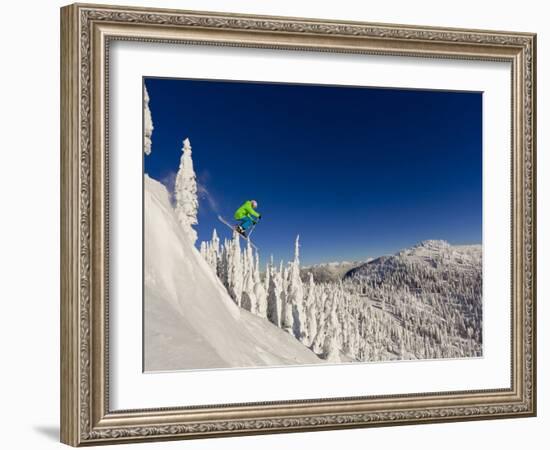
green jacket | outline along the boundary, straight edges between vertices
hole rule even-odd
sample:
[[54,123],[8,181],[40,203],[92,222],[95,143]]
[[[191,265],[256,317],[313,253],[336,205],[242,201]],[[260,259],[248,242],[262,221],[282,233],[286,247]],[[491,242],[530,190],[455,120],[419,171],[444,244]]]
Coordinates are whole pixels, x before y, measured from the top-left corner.
[[260,216],[258,212],[254,210],[252,206],[251,200],[247,201],[237,209],[234,215],[235,220],[239,220],[247,216],[252,218],[256,217],[256,218]]

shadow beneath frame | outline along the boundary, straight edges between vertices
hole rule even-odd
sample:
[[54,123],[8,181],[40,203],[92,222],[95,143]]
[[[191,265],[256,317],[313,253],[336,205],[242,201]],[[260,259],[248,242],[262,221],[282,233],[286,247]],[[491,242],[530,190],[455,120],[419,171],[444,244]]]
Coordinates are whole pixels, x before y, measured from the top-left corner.
[[37,425],[39,426],[34,426],[33,429],[37,432],[48,438],[57,442],[59,442],[60,438],[60,431],[58,426],[51,426]]

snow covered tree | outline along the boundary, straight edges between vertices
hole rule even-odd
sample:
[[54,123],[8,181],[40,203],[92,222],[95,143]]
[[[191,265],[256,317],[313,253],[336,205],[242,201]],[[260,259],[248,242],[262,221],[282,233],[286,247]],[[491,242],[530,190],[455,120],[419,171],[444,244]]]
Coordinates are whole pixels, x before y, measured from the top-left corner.
[[243,286],[241,302],[241,307],[246,310],[256,314],[257,310],[257,304],[255,296],[253,290],[253,284],[252,273],[248,270],[245,275]]
[[192,243],[194,245],[197,239],[197,234],[193,227],[198,223],[197,219],[198,205],[196,176],[194,171],[190,141],[187,137],[183,142],[182,154],[179,169],[176,177],[175,190],[175,194],[176,202],[175,211],[179,222]]
[[256,298],[256,314],[261,317],[266,318],[267,316],[267,292],[261,278],[260,271],[260,265],[258,252],[256,250],[255,257],[255,261],[253,274],[254,288],[254,294]]
[[323,351],[326,333],[327,315],[326,309],[328,301],[328,295],[327,297],[326,287],[322,286],[320,295],[316,296],[318,313],[315,317],[316,321],[315,325],[311,325],[312,332],[311,347],[314,352],[319,355],[323,354]]
[[215,228],[213,231],[212,240],[208,242],[204,241],[200,243],[200,252],[203,257],[208,264],[212,267],[214,273],[218,275],[218,267],[221,263],[220,261],[221,257],[220,252],[220,241]]
[[240,240],[235,231],[228,250],[228,289],[230,294],[237,304],[237,305],[241,306],[241,299],[243,290],[244,276],[242,257],[240,247]]
[[211,240],[212,244],[213,255],[215,255],[217,259],[218,257],[219,259],[220,247],[220,240],[217,233],[216,229],[213,230],[212,241]]
[[254,291],[254,272],[255,266],[252,248],[249,241],[244,254],[243,265],[243,278],[244,280],[242,289],[243,293],[242,307],[255,314],[257,313],[257,300]]
[[256,314],[263,318],[267,318],[267,294],[264,287],[263,283],[257,281],[254,286],[254,295],[256,299]]
[[273,255],[271,255],[270,260],[270,262],[266,264],[266,267],[264,279],[264,286],[267,293],[269,292],[269,289],[271,276],[273,265]]
[[313,273],[309,272],[309,279],[306,293],[305,306],[305,315],[306,319],[305,326],[305,336],[302,342],[307,346],[312,346],[313,340],[317,333],[317,307],[316,288],[313,277]]
[[144,91],[143,93],[144,103],[143,107],[144,109],[143,113],[144,127],[144,134],[143,138],[144,152],[146,155],[150,155],[151,151],[152,141],[152,135],[154,127],[153,124],[151,113],[149,106],[149,102],[150,100],[145,83],[143,87]]
[[291,334],[295,336],[294,331],[294,318],[292,304],[288,291],[289,281],[289,269],[281,267],[280,270],[282,280],[282,284],[283,288],[281,292],[281,328]]
[[295,254],[294,259],[290,266],[289,273],[288,296],[288,302],[291,306],[293,319],[292,324],[292,331],[295,337],[300,340],[304,339],[305,335],[305,322],[306,320],[304,308],[304,290],[302,281],[300,275],[299,244],[299,236],[297,236],[295,243]]
[[281,301],[282,281],[280,273],[276,272],[272,264],[269,267],[270,276],[269,277],[269,285],[267,295],[267,317],[270,322],[279,327],[281,327]]
[[323,349],[323,357],[329,362],[341,362],[340,352],[338,346],[337,339],[336,334],[337,336],[337,330],[332,330],[327,333]]

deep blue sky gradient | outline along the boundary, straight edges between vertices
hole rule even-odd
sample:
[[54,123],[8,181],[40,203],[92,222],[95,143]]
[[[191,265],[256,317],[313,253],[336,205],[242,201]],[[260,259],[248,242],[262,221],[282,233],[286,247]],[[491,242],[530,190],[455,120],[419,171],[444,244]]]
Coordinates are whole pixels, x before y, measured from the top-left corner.
[[264,262],[272,253],[276,261],[292,259],[295,235],[301,235],[302,262],[306,264],[340,260],[355,260],[392,253],[426,239],[443,239],[455,244],[481,243],[482,227],[482,93],[258,83],[145,78],[154,126],[151,155],[144,158],[145,172],[172,189],[181,154],[182,140],[189,136],[193,150],[194,166],[199,182],[211,195],[201,194],[199,208],[198,242],[210,238],[214,226],[223,238],[231,233],[216,218],[217,212],[231,220],[235,209],[246,199],[257,199],[263,219],[252,235]]

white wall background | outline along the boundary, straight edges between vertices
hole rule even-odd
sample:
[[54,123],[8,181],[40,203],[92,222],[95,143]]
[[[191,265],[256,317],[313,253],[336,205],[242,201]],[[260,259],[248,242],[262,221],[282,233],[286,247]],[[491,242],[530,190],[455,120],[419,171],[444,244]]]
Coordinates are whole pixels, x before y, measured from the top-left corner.
[[[0,437],[3,448],[58,449],[59,384],[59,9],[63,2],[30,0],[17,6],[14,1],[3,6],[1,84],[2,90],[0,150],[3,154],[0,177],[2,214],[0,225],[1,302],[0,325],[0,412],[3,429]],[[546,302],[549,241],[544,230],[549,228],[548,201],[544,200],[549,189],[550,178],[543,178],[550,168],[550,160],[545,150],[549,142],[544,127],[550,119],[549,93],[546,81],[550,76],[549,53],[550,32],[542,32],[550,17],[543,2],[527,0],[513,2],[505,0],[484,2],[467,0],[457,2],[390,0],[384,2],[272,0],[216,0],[146,1],[116,2],[121,4],[177,8],[411,24],[530,31],[538,33],[538,113],[539,133],[538,184],[539,325],[539,416],[535,418],[279,435],[180,442],[144,444],[138,448],[236,449],[317,448],[321,449],[345,446],[349,448],[394,448],[451,449],[480,448],[485,445],[500,449],[541,448],[549,426],[546,346],[549,336],[545,322],[549,309]]]

